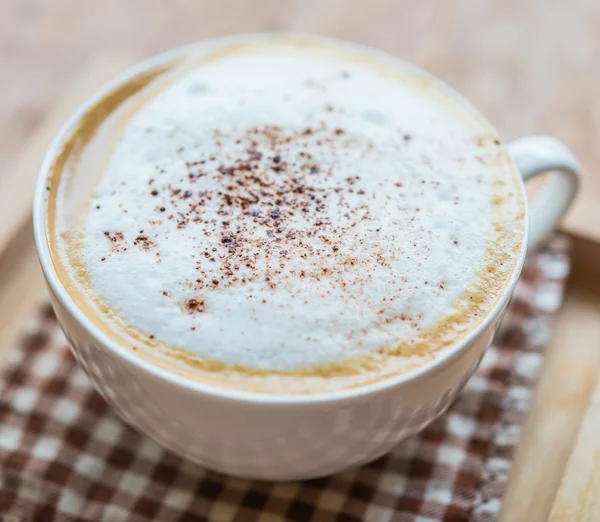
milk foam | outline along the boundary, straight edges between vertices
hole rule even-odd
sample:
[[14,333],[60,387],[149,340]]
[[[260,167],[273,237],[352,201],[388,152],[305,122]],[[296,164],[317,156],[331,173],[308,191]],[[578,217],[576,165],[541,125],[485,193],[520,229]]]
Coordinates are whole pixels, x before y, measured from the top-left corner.
[[493,233],[493,204],[499,158],[504,158],[495,135],[474,135],[473,127],[427,96],[416,84],[401,82],[374,69],[328,53],[275,48],[230,55],[198,65],[148,101],[126,122],[91,201],[84,229],[83,255],[92,288],[113,310],[155,344],[180,347],[201,357],[255,370],[291,372],[371,354],[411,352],[477,284]]

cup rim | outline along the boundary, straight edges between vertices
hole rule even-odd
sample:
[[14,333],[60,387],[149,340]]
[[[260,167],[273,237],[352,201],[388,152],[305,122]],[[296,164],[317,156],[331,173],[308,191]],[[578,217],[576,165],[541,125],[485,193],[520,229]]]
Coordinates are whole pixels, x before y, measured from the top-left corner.
[[[527,204],[524,182],[519,174],[521,190],[526,209],[523,235],[518,259],[513,274],[487,315],[471,331],[451,345],[440,350],[433,360],[406,372],[354,387],[315,393],[271,393],[251,391],[215,385],[182,376],[153,364],[123,347],[99,328],[95,326],[77,306],[58,276],[51,257],[46,232],[46,183],[49,172],[56,155],[63,143],[82,116],[107,93],[134,77],[162,63],[166,63],[193,50],[223,46],[241,42],[274,38],[297,38],[337,45],[362,52],[421,75],[457,102],[464,105],[498,134],[494,126],[465,98],[442,80],[400,58],[381,50],[341,39],[317,35],[292,32],[266,32],[262,33],[243,33],[202,40],[174,48],[142,60],[104,84],[88,97],[69,117],[52,140],[41,164],[36,184],[33,206],[33,224],[35,241],[41,267],[47,283],[54,295],[78,323],[97,343],[137,369],[177,386],[219,398],[251,403],[268,404],[297,404],[335,402],[373,394],[413,381],[437,369],[472,343],[500,313],[512,294],[521,274],[524,261],[529,230]],[[512,168],[518,175],[518,170],[511,159]]]

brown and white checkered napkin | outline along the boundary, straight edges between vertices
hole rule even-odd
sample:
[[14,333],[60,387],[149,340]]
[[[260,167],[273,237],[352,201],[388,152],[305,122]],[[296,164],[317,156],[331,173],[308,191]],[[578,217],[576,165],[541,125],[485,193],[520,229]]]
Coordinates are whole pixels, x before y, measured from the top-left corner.
[[66,520],[71,521],[250,521],[420,521],[492,521],[498,514],[520,428],[543,357],[542,348],[549,338],[549,320],[560,305],[564,283],[569,267],[566,237],[555,237],[544,249],[528,258],[522,278],[497,339],[484,358],[481,366],[450,410],[421,433],[398,446],[392,453],[368,465],[326,478],[300,482],[272,483],[235,479],[210,472],[173,455],[122,422],[95,391],[73,359],[51,311],[47,306],[0,378],[0,521],[5,522]]

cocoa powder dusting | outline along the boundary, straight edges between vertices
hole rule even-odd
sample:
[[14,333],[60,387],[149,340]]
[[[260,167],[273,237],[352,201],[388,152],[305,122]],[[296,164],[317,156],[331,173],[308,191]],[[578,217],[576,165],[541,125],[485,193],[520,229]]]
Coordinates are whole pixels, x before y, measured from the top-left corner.
[[[294,131],[274,125],[248,128],[240,136],[217,131],[213,132],[213,139],[234,144],[238,153],[220,146],[217,153],[190,159],[182,163],[186,171],[179,180],[171,178],[163,183],[160,175],[168,171],[169,165],[155,165],[156,175],[148,182],[154,210],[164,215],[177,229],[189,229],[190,239],[201,238],[202,249],[192,256],[196,274],[195,278],[181,283],[182,287],[204,291],[214,291],[232,285],[240,285],[259,280],[271,289],[290,277],[326,279],[345,288],[348,281],[339,279],[357,262],[355,257],[343,253],[341,238],[354,238],[362,243],[363,239],[353,230],[357,224],[372,221],[368,208],[355,201],[375,196],[369,183],[362,184],[359,175],[338,176],[339,181],[332,185],[328,180],[336,166],[336,158],[352,145],[351,135],[341,127],[330,128],[323,123]],[[143,228],[132,243],[143,251],[154,250],[160,263],[159,239],[152,239],[165,227],[162,219],[139,223]],[[205,311],[205,300],[193,297],[181,304],[186,313],[196,313]],[[288,269],[287,259],[303,259],[308,262],[304,270]],[[379,252],[370,262],[389,268],[390,262]],[[105,232],[111,242],[121,242],[123,238],[119,232]],[[344,217],[343,221],[331,219],[330,207]],[[373,222],[372,231],[377,234],[380,228]],[[368,278],[369,266],[364,266],[364,276]],[[370,153],[368,146],[361,154]]]
[[195,298],[190,298],[183,303],[183,307],[186,312],[190,314],[205,312],[205,303],[203,299]]

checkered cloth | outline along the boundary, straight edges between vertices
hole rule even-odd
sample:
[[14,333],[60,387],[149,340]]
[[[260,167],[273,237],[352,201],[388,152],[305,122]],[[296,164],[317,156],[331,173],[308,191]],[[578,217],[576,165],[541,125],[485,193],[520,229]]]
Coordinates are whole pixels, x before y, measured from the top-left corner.
[[569,269],[566,237],[557,236],[540,252],[528,258],[521,282],[493,347],[488,351],[480,367],[451,409],[422,432],[398,446],[392,453],[365,466],[322,479],[283,483],[254,482],[219,475],[176,457],[122,422],[93,388],[68,351],[63,335],[47,306],[0,378],[0,521],[5,522],[40,521],[217,521],[389,521],[491,521],[497,517],[519,431],[543,357],[542,349],[549,336],[549,321],[561,302],[563,285]]

